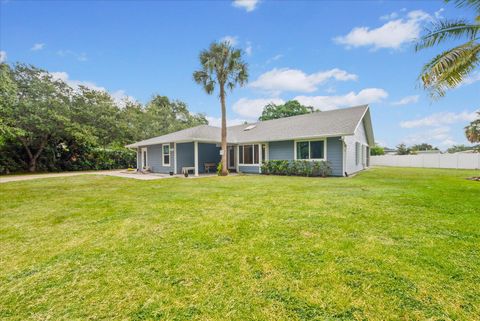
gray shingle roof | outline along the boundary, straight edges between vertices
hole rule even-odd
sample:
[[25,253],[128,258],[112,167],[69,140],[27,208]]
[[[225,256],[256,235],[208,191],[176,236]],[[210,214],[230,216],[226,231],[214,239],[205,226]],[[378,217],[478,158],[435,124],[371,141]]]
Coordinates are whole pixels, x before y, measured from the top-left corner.
[[[353,135],[359,123],[368,110],[368,105],[352,107],[320,112],[315,112],[308,114],[266,121],[227,127],[227,139],[229,143],[242,143],[274,141],[331,136]],[[221,142],[221,128],[205,125],[198,126],[138,142],[127,146],[128,147],[137,147],[162,143],[194,141],[195,140],[207,142]],[[251,129],[245,130],[249,125]]]

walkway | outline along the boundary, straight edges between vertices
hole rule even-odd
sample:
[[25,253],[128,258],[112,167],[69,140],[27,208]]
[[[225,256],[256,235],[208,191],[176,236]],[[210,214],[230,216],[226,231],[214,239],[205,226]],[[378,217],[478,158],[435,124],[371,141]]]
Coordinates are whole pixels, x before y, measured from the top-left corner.
[[133,172],[128,172],[125,170],[104,170],[100,171],[82,171],[74,172],[52,173],[33,174],[15,175],[8,175],[0,176],[0,183],[39,179],[45,178],[66,177],[84,175],[102,175],[119,177],[128,178],[132,178],[142,180],[152,180],[166,178],[170,178],[171,176],[164,174],[158,174],[154,173],[146,174],[141,174]]

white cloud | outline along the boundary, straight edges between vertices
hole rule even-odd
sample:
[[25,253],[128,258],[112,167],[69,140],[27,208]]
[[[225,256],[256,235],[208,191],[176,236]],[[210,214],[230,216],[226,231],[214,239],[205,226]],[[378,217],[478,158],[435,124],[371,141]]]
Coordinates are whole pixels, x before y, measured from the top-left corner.
[[[106,88],[99,86],[92,82],[88,81],[83,81],[70,79],[68,73],[64,72],[51,72],[51,74],[54,79],[61,80],[67,84],[75,90],[78,90],[80,86],[86,87],[92,90],[107,92],[109,91]],[[118,90],[113,92],[109,92],[109,93],[117,105],[122,108],[124,107],[127,101],[134,102],[135,98],[126,94],[125,90]]]
[[107,91],[104,87],[98,86],[95,83],[87,81],[74,80],[70,79],[68,73],[64,72],[50,72],[50,73],[54,79],[61,80],[66,83],[71,87],[74,89],[78,89],[81,86],[83,86],[93,90],[102,91]]
[[87,55],[86,53],[82,52],[83,53],[78,53],[71,50],[59,50],[58,52],[57,50],[57,55],[58,55],[62,57],[70,56],[73,57],[79,61],[83,62],[88,60]]
[[284,57],[284,55],[280,54],[278,54],[268,59],[266,62],[268,64],[278,60]]
[[419,37],[422,23],[431,19],[431,16],[425,12],[420,10],[416,10],[414,11],[410,11],[405,18],[388,21],[383,25],[377,28],[371,29],[368,27],[357,27],[351,30],[347,35],[334,38],[334,41],[339,44],[345,45],[347,48],[367,46],[371,47],[375,50],[382,48],[400,49],[403,44],[410,42]]
[[234,0],[232,4],[234,7],[239,8],[245,9],[248,12],[250,12],[254,10],[260,1],[258,0]]
[[127,102],[132,102],[132,103],[136,101],[136,99],[132,96],[127,95],[125,91],[123,90],[118,90],[109,94],[111,95],[111,96],[115,102],[120,108],[124,108]]
[[6,51],[0,51],[0,63],[2,63],[6,61],[7,60],[7,56]]
[[36,43],[32,46],[31,50],[33,51],[37,51],[41,50],[45,47],[45,43]]
[[317,90],[317,85],[326,82],[327,80],[334,79],[340,81],[357,80],[358,76],[336,68],[311,74],[307,74],[300,70],[284,68],[280,69],[275,68],[259,76],[259,78],[251,83],[249,87],[262,90],[277,94],[283,91],[308,92],[313,92]]
[[469,85],[474,83],[478,81],[480,81],[480,72],[473,72],[471,75],[464,79],[461,85]]
[[392,13],[384,15],[379,18],[382,20],[391,20],[395,19],[399,16],[397,12],[392,12]]
[[411,104],[419,102],[418,101],[420,96],[418,95],[413,95],[411,96],[407,96],[399,100],[392,103],[392,105],[398,106]]
[[271,103],[278,104],[282,104],[286,102],[279,98],[270,98],[252,99],[242,98],[235,102],[233,106],[233,110],[238,114],[245,117],[252,119],[257,118],[262,114],[263,108],[267,105]]
[[245,51],[248,56],[251,56],[252,54],[252,46],[250,41],[248,41],[247,40],[246,45]]
[[476,119],[477,115],[477,111],[470,112],[464,111],[459,113],[449,112],[444,112],[436,113],[426,117],[407,121],[400,122],[400,127],[405,128],[427,127],[430,126],[434,127],[461,122],[470,122]]
[[446,126],[440,127],[412,134],[404,138],[402,141],[408,145],[427,143],[443,148],[449,147],[458,143],[451,136],[450,130],[451,131],[450,127]]
[[[221,127],[221,117],[218,117],[206,116],[206,118],[211,126]],[[231,119],[227,117],[227,126],[233,126],[243,124],[245,121],[246,120],[237,118]]]
[[441,19],[443,18],[442,13],[443,12],[446,10],[444,8],[440,8],[440,9],[434,12],[434,15],[436,19]]
[[231,36],[227,35],[220,39],[221,42],[226,42],[230,44],[232,46],[234,46],[238,44],[238,37],[236,36]]
[[298,96],[293,99],[299,101],[302,105],[312,106],[323,111],[328,110],[336,109],[340,107],[348,107],[358,105],[380,102],[382,100],[388,97],[388,93],[384,89],[376,88],[366,88],[357,93],[353,92],[353,91],[341,96]]
[[336,89],[333,87],[327,87],[329,88],[325,89],[325,92],[329,94],[332,94],[336,92]]

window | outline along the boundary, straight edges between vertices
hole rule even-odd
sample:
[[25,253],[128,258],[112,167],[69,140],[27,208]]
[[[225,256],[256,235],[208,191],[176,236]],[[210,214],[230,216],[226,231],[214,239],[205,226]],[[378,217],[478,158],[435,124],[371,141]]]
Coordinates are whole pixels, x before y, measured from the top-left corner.
[[362,155],[361,160],[362,158],[362,166],[365,166],[366,160],[365,146],[363,144],[362,146],[362,150],[361,148]]
[[267,145],[265,144],[261,144],[261,152],[262,158],[261,158],[263,162],[267,161]]
[[257,144],[250,144],[248,145],[240,145],[239,148],[239,163],[243,165],[258,165],[259,163],[259,145]]
[[314,141],[304,141],[296,142],[296,160],[318,160],[325,159],[325,140],[318,140]]
[[170,166],[170,146],[169,144],[165,144],[163,145],[162,146],[162,158],[163,166]]
[[142,148],[141,151],[141,162],[142,166],[140,166],[144,169],[146,169],[148,167],[147,156],[147,148]]
[[360,143],[356,142],[355,145],[356,162],[356,165],[359,165],[360,161]]

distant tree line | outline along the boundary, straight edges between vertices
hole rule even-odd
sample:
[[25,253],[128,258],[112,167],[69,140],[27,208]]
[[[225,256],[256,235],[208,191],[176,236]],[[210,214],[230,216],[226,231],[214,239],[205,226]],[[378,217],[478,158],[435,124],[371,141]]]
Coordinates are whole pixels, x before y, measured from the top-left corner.
[[0,66],[0,173],[27,171],[31,172],[113,168],[131,166],[135,166],[135,153],[122,147],[129,143],[202,124],[208,124],[204,114],[190,114],[187,105],[183,102],[155,94],[150,101],[144,105],[138,102],[124,100],[120,106],[107,92],[95,90],[84,86],[73,88],[44,70],[25,64],[10,65],[3,63]]
[[305,114],[313,112],[314,108],[312,107],[302,105],[296,100],[290,100],[283,104],[278,104],[271,103],[266,105],[263,109],[262,114],[259,118],[260,121],[264,121],[269,120],[281,118]]
[[[434,147],[428,143],[416,144],[411,146],[407,146],[406,144],[402,143],[397,145],[395,150],[395,154],[400,155],[409,155],[416,154],[420,151],[432,151],[439,150],[438,147]],[[479,152],[480,150],[480,145],[473,146],[459,145],[454,145],[446,150],[447,153],[453,153],[466,151],[470,151]],[[381,155],[385,155],[385,148],[377,144],[371,148],[371,156]]]

